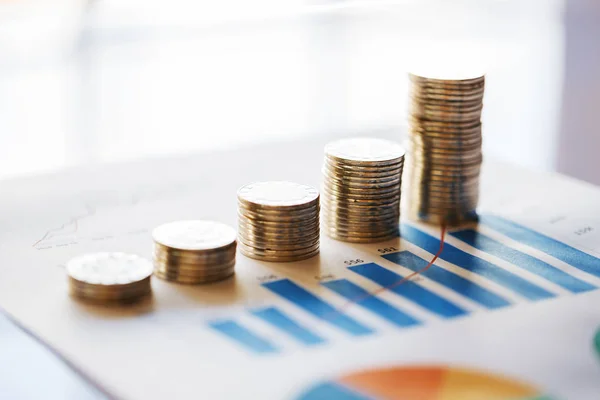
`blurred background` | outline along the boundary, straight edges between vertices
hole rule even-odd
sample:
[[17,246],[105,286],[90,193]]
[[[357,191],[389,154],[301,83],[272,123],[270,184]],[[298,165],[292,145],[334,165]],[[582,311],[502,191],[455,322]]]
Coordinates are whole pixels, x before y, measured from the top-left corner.
[[600,2],[595,0],[406,0],[395,1],[303,0],[0,0],[0,178],[17,177],[89,163],[112,162],[240,146],[274,140],[285,141],[312,136],[380,135],[401,137],[405,134],[408,93],[407,71],[423,60],[433,58],[437,65],[469,59],[467,66],[487,70],[484,116],[484,148],[486,156],[541,170],[556,170],[600,185],[600,134],[596,121],[600,108]]

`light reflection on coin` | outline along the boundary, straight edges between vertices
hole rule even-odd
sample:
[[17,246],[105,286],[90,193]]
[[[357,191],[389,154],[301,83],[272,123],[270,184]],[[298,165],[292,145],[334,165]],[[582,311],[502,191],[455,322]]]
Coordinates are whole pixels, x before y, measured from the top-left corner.
[[339,162],[350,164],[355,163],[376,165],[379,163],[395,163],[405,155],[405,151],[403,147],[396,143],[391,141],[381,139],[369,138],[351,138],[335,141],[330,143],[325,146],[325,153],[327,157]]
[[236,233],[234,229],[224,224],[214,221],[191,220],[187,221],[177,221],[165,224],[155,228],[152,235],[155,242],[174,249],[187,250],[205,250],[223,247],[232,244],[236,238]]
[[319,194],[315,188],[305,185],[284,181],[269,181],[265,182],[257,182],[246,185],[238,190],[238,200],[247,204],[265,208],[276,207],[309,206],[318,199]]

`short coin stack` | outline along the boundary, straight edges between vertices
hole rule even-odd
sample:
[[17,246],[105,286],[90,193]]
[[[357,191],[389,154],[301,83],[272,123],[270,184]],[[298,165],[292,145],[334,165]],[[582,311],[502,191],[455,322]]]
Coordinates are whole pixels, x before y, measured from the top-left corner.
[[154,229],[152,236],[154,241],[154,275],[162,279],[183,284],[200,284],[218,281],[228,278],[234,274],[236,247],[236,231],[227,225],[218,222],[199,220],[184,220],[161,225]]
[[247,257],[266,261],[287,262],[303,260],[318,254],[319,250],[319,193],[315,188],[305,185],[283,181],[254,182],[243,187],[238,190],[238,205],[239,241],[240,251]]
[[475,219],[479,195],[479,179],[482,157],[481,114],[485,80],[484,75],[466,79],[435,79],[411,74],[410,79],[412,83],[409,137],[410,141],[408,169],[410,177],[409,207],[412,215],[426,222],[454,224]]
[[66,267],[69,279],[70,294],[74,297],[87,301],[96,303],[113,304],[130,303],[140,300],[151,293],[151,286],[150,281],[152,273],[152,264],[147,260],[136,255],[121,253],[92,253],[69,260]]
[[378,242],[398,236],[399,226],[402,173],[404,162],[405,150],[398,144],[386,140],[370,138],[354,138],[332,142],[325,147],[325,156],[323,168],[322,207],[323,230],[332,238],[349,242]]

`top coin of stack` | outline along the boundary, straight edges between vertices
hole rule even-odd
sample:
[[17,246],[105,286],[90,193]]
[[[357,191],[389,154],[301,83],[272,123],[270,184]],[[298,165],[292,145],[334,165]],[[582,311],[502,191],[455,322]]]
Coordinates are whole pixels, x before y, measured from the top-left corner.
[[194,220],[170,222],[159,226],[153,230],[154,250],[154,275],[162,279],[185,284],[197,284],[214,282],[225,279],[234,274],[236,247],[236,233],[234,229],[224,224],[212,221]]
[[240,251],[248,257],[261,260],[285,262],[303,260],[319,253],[319,193],[315,188],[300,184],[283,181],[254,182],[243,187],[238,190],[238,207],[239,241]]
[[94,253],[75,258],[68,262],[66,268],[69,278],[70,293],[73,297],[92,302],[109,304],[134,302],[151,293],[150,281],[152,273],[152,266],[149,261],[136,255],[121,253]]
[[400,145],[386,140],[370,138],[353,138],[332,142],[325,147],[325,155],[323,168],[322,205],[323,230],[332,238],[349,242],[378,242],[398,236],[398,229],[400,213],[401,183],[405,151]]
[[455,224],[474,219],[479,196],[479,179],[482,156],[481,115],[485,81],[484,76],[456,79],[437,79],[410,74],[411,86],[411,105],[409,123],[409,158],[408,167],[410,179],[409,204],[411,214],[422,220],[435,223]]

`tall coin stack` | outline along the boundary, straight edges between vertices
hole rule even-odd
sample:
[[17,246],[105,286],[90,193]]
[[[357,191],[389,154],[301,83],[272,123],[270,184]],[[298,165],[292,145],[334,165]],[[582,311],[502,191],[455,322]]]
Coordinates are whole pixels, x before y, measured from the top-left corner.
[[322,205],[323,230],[331,237],[338,240],[360,243],[383,241],[398,236],[400,211],[401,185],[405,151],[400,145],[386,140],[370,138],[354,138],[332,142],[325,147],[325,155],[323,168]]
[[69,279],[69,287],[71,296],[90,302],[108,304],[117,304],[130,303],[140,300],[151,293],[151,286],[150,281],[152,273],[152,264],[148,260],[136,255],[117,252],[113,253],[94,253],[81,256],[70,260],[66,266]]
[[236,247],[236,231],[227,225],[218,222],[199,220],[184,220],[161,225],[154,229],[152,236],[154,241],[154,275],[162,279],[183,284],[200,284],[218,281],[228,278],[234,274]]
[[481,76],[467,79],[436,79],[410,74],[411,86],[411,105],[409,121],[409,148],[408,167],[410,179],[409,207],[412,215],[425,222],[455,224],[475,219],[479,195],[479,178],[482,159],[482,127],[480,119],[483,103],[485,77]]
[[243,187],[238,190],[238,207],[239,241],[240,251],[247,257],[266,261],[287,262],[303,260],[318,254],[319,250],[319,193],[315,188],[300,184],[283,181],[254,182]]

